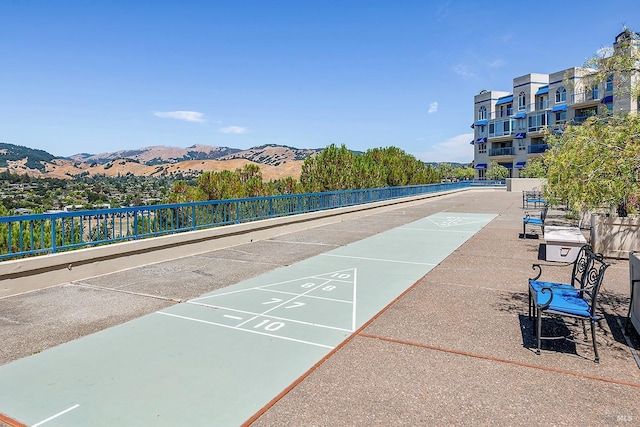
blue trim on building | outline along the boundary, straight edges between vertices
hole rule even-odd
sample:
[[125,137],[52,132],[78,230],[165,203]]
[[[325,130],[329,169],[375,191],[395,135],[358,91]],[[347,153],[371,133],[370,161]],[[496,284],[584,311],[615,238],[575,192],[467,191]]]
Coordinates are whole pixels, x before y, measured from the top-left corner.
[[507,96],[499,98],[497,104],[496,102],[496,106],[505,104],[509,103],[513,101],[513,95],[508,95],[510,96]]

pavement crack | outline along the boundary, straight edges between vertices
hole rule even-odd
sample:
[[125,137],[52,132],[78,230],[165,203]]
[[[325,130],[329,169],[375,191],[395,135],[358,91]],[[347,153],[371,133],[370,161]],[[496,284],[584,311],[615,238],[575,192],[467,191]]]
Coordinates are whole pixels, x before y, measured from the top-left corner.
[[158,299],[170,302],[181,303],[185,302],[186,300],[169,297],[167,297],[145,293],[131,291],[119,289],[105,287],[74,281],[71,282],[72,285],[86,288],[100,290],[104,291],[121,293],[151,298]]

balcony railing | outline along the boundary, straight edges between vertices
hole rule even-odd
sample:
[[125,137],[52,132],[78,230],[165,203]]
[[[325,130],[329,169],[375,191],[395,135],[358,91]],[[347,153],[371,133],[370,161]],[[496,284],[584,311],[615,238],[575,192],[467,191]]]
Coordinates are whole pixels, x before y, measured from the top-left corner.
[[471,181],[449,183],[343,191],[197,202],[188,203],[51,213],[0,217],[0,260],[53,253],[119,242],[153,237],[226,225],[343,207],[468,187],[476,184]]
[[518,111],[512,108],[502,110],[498,110],[494,112],[490,112],[488,115],[488,119],[490,119],[505,118],[514,116],[517,112]]
[[531,154],[537,154],[542,153],[548,150],[549,147],[548,144],[533,144],[528,147],[528,153]]
[[583,116],[575,117],[571,120],[572,122],[572,124],[581,124],[585,121],[591,117],[595,116],[593,115],[589,115],[587,116]]
[[489,123],[489,137],[493,137],[506,136],[510,135],[515,132],[516,124],[515,120],[511,119],[505,120],[497,120],[493,122]]
[[[502,110],[498,110],[494,112],[487,112],[486,119],[490,120],[494,120],[502,118],[513,117],[519,113],[528,113],[534,111],[546,110],[550,109],[550,100],[547,100],[542,101],[538,101],[535,103],[528,104],[524,106],[520,106],[513,108]],[[485,118],[486,117],[478,117],[478,120]]]
[[571,95],[571,104],[594,102],[600,101],[601,98],[600,93],[601,92],[599,88],[593,88],[593,89],[581,92],[575,93]]
[[509,156],[514,155],[514,147],[503,147],[501,148],[494,148],[489,150],[489,156]]

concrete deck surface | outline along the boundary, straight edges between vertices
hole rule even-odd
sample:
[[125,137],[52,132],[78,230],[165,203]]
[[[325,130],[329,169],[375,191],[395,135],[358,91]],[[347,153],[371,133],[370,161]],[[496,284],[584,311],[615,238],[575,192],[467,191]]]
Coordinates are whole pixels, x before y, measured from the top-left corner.
[[[219,250],[0,299],[0,365],[176,303],[378,233],[442,211],[498,214],[497,218],[459,248],[337,350],[248,421],[254,426],[429,425],[640,425],[640,370],[633,354],[638,338],[634,331],[626,337],[621,326],[628,310],[629,290],[628,260],[607,260],[613,265],[606,271],[601,308],[605,316],[597,331],[601,363],[594,363],[590,342],[585,346],[563,341],[546,342],[541,355],[536,355],[531,321],[527,317],[527,278],[533,274],[531,264],[538,261],[541,239],[520,239],[522,213],[521,194],[497,190],[474,190],[399,206],[353,220],[339,222]],[[556,269],[544,278],[567,281],[570,271]],[[548,221],[565,222],[561,211],[551,212]],[[569,323],[561,328],[576,329]]]

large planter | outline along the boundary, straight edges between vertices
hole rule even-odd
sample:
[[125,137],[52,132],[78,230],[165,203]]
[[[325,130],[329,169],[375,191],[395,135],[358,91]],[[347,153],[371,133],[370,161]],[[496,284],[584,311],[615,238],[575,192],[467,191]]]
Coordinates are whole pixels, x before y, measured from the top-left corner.
[[636,215],[627,217],[608,216],[596,214],[592,214],[591,219],[590,242],[594,252],[601,253],[606,257],[624,259],[629,259],[629,251],[640,251],[640,216]]

